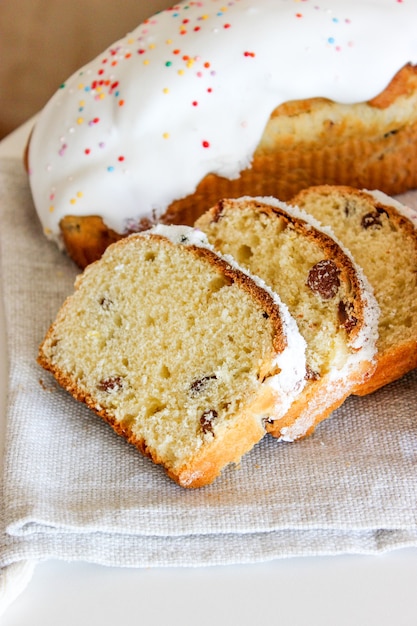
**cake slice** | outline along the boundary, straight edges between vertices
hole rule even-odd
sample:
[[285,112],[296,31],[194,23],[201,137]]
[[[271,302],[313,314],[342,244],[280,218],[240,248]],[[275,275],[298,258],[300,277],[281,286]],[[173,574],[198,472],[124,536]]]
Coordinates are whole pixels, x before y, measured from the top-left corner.
[[360,395],[368,394],[399,378],[417,366],[417,213],[379,191],[370,192],[342,186],[319,186],[304,190],[293,199],[293,203],[302,207],[322,222],[330,225],[340,240],[348,247],[358,263],[363,269],[372,285],[381,310],[376,372],[355,392]]
[[297,322],[307,345],[307,383],[284,417],[270,421],[267,428],[272,435],[287,440],[294,440],[310,434],[320,422],[331,414],[373,371],[374,363],[378,308],[365,278],[350,256],[315,220],[304,213],[272,198],[245,198],[234,200],[223,200],[197,220],[196,226],[205,232],[210,242],[224,254],[231,254],[244,266],[267,282],[280,296]]
[[234,261],[222,257],[209,246],[204,234],[188,227],[160,226],[145,234],[133,235],[110,246],[100,260],[89,266],[77,280],[75,291],[63,305],[40,347],[38,360],[74,397],[87,405],[154,462],[163,465],[169,476],[184,487],[199,487],[211,483],[228,463],[236,462],[264,436],[266,419],[282,416],[286,412],[303,385],[305,373],[305,344],[293,319],[274,293],[258,279],[241,270]]

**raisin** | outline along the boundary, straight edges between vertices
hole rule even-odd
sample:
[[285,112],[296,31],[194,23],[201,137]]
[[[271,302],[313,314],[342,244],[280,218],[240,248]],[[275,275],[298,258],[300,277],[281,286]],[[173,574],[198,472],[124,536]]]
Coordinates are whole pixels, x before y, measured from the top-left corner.
[[324,259],[313,266],[308,273],[307,286],[315,293],[325,300],[328,300],[332,298],[336,295],[340,285],[339,274],[340,272],[337,266],[332,260]]
[[203,434],[209,433],[213,434],[213,428],[212,421],[216,419],[218,415],[216,411],[212,409],[210,409],[203,412],[202,416],[200,418],[200,423]]
[[109,310],[112,306],[113,305],[113,301],[111,299],[104,297],[102,297],[99,302],[100,306],[105,310]]
[[104,391],[108,393],[116,392],[120,391],[123,387],[123,381],[122,377],[118,376],[113,376],[101,380],[98,384],[97,387],[100,391]]
[[202,392],[208,385],[211,380],[216,380],[217,376],[213,374],[213,375],[203,377],[203,378],[195,380],[190,386],[190,392],[192,396],[195,396]]
[[320,374],[314,370],[307,364],[306,367],[306,372],[305,379],[311,381],[316,381],[320,379]]
[[358,322],[358,320],[352,313],[353,308],[351,304],[340,301],[339,304],[338,311],[339,321],[340,325],[344,327],[348,333],[354,329]]
[[346,217],[348,217],[356,212],[356,204],[352,202],[348,201],[347,201],[344,207],[344,212]]
[[366,229],[373,227],[380,228],[382,227],[381,215],[384,214],[388,217],[387,213],[384,209],[380,208],[376,208],[376,210],[363,215],[361,222],[361,226]]

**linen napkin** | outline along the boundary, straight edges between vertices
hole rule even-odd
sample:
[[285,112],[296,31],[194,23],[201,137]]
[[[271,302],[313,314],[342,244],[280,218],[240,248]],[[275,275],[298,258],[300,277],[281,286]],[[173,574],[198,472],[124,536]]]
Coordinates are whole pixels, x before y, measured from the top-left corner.
[[[6,440],[0,511],[0,563],[4,596],[17,593],[29,578],[33,563],[49,558],[121,566],[200,566],[252,562],[286,557],[354,553],[370,554],[417,544],[417,371],[365,398],[352,397],[307,440],[294,443],[280,443],[267,435],[242,461],[239,467],[229,466],[215,483],[200,490],[185,490],[168,479],[162,469],[143,457],[100,419],[64,391],[36,363],[37,349],[65,297],[72,292],[77,269],[43,234],[33,206],[25,173],[17,160],[0,160],[0,242],[9,370],[7,411],[5,416]],[[407,201],[417,206],[417,194],[408,194]]]

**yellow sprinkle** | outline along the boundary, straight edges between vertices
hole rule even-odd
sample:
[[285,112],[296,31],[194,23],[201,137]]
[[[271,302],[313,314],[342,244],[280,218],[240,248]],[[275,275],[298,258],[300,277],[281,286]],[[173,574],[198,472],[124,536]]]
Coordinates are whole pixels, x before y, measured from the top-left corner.
[[166,44],[168,45],[172,44],[172,39],[168,39],[167,41],[166,39]]
[[149,65],[149,60],[147,59],[146,58],[143,62],[144,65]]
[[170,134],[166,132],[164,134],[163,132],[163,137],[164,139],[168,139],[170,136]]
[[185,73],[184,70],[180,69],[179,71],[178,69],[178,74],[181,75],[183,75]]
[[106,94],[105,93],[101,93],[99,96],[99,97],[101,100],[105,98],[106,96]]
[[156,44],[150,44],[149,47],[149,49],[154,49],[156,46]]
[[76,199],[75,198],[71,198],[70,203],[70,204],[74,205],[76,203]]
[[53,231],[49,228],[47,226],[44,230],[45,235],[50,235],[52,232]]
[[187,65],[188,68],[190,68],[194,65],[194,61],[195,60],[192,59],[188,60]]
[[203,20],[205,20],[209,18],[209,15],[208,14],[204,14],[202,17]]
[[50,205],[49,210],[51,213],[54,212],[55,208],[53,205]]
[[164,94],[168,94],[169,93],[169,89],[168,88],[164,88],[163,91]]
[[128,44],[133,44],[135,40],[133,38],[129,38],[127,41]]
[[81,100],[79,104],[82,108],[83,107],[85,106],[85,101],[83,100]]
[[77,124],[79,125],[83,124],[84,120],[84,119],[80,117],[80,118],[77,119]]
[[76,192],[78,193],[76,194],[78,198],[82,198],[83,196],[83,192],[79,191],[80,192]]
[[85,84],[81,83],[78,85],[78,89],[80,90],[84,89],[84,85]]

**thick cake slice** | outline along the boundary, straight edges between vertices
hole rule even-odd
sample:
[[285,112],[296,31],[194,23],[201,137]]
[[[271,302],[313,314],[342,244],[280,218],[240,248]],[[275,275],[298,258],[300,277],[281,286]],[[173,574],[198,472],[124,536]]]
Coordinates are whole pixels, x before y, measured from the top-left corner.
[[40,348],[38,361],[77,399],[84,402],[153,461],[163,465],[170,477],[184,487],[199,487],[212,482],[229,462],[236,462],[264,436],[266,420],[284,414],[303,385],[305,373],[305,344],[286,308],[269,288],[211,249],[203,233],[187,227],[165,226],[141,235],[133,235],[109,247],[101,260],[89,266],[76,282],[76,290],[63,305]]
[[266,281],[280,296],[296,320],[307,344],[307,384],[285,416],[268,424],[268,431],[275,436],[287,440],[293,440],[311,433],[319,422],[331,414],[357,386],[362,384],[373,370],[378,314],[378,308],[364,277],[351,258],[328,233],[318,227],[316,220],[299,211],[271,198],[241,198],[236,200],[223,200],[199,219],[195,225],[204,231],[213,245],[223,253],[231,254],[243,265]]
[[370,393],[402,376],[417,366],[417,214],[381,192],[367,192],[343,186],[320,186],[307,189],[296,196],[292,202],[302,207],[322,222],[330,225],[338,237],[349,249],[366,274],[373,287],[381,310],[376,371],[356,392],[360,395]]

